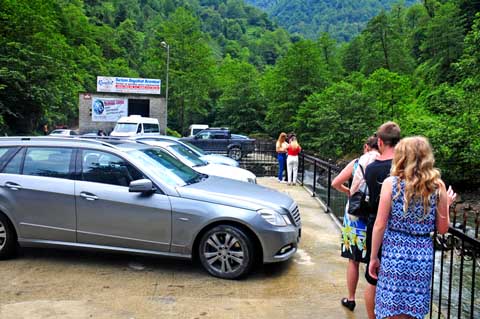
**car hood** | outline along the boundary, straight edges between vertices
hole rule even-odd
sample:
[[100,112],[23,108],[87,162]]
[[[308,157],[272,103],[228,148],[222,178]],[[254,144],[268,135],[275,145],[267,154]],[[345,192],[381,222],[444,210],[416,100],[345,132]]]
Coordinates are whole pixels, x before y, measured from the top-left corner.
[[245,182],[255,182],[256,178],[254,174],[247,170],[241,168],[223,165],[217,164],[209,164],[202,166],[197,166],[191,167],[199,172],[204,174],[217,176],[227,178],[233,179]]
[[219,164],[237,167],[239,166],[239,163],[235,160],[229,157],[217,154],[207,154],[209,155],[204,155],[200,157],[203,160],[213,164]]
[[255,184],[242,182],[225,178],[213,176],[212,175],[200,182],[177,188],[179,195],[184,198],[209,202],[253,210],[257,210],[267,208],[272,209],[281,213],[286,213],[294,204],[294,200],[284,193]]

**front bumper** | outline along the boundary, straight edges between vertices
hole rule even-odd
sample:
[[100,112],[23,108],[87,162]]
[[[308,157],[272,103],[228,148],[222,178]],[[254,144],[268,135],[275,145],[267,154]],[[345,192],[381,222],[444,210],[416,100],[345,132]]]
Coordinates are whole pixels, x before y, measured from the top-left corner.
[[263,262],[266,263],[281,262],[289,259],[296,253],[301,234],[301,228],[293,225],[283,227],[278,227],[272,228],[267,231],[262,232],[261,237],[263,252]]

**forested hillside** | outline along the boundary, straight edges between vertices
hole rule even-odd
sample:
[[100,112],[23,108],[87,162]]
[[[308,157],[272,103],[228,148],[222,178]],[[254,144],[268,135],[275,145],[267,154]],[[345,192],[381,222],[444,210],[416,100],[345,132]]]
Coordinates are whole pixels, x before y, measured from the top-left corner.
[[398,0],[291,0],[246,0],[246,2],[256,6],[268,12],[271,18],[275,20],[292,34],[297,33],[311,39],[315,39],[323,32],[328,32],[332,38],[342,41],[348,41],[362,31],[369,20],[378,14],[383,10],[389,10],[401,3],[407,6],[421,1],[417,0],[405,0],[401,2]]
[[294,43],[285,56],[271,69],[265,73],[263,85],[268,107],[266,120],[268,131],[296,130],[307,149],[315,150],[324,157],[335,159],[358,153],[365,138],[373,132],[378,125],[387,120],[394,120],[400,124],[404,136],[417,134],[429,137],[435,150],[436,158],[446,179],[461,186],[479,184],[480,162],[480,21],[480,1],[453,0],[441,2],[429,1],[427,6],[418,3],[408,8],[400,7],[393,11],[382,13],[369,21],[365,30],[348,44],[339,47],[326,33],[315,41],[307,40]]
[[[286,51],[291,39],[286,31],[276,28],[263,12],[251,6],[246,6],[242,0],[112,0],[108,1],[92,0],[2,0],[0,10],[0,133],[30,133],[44,123],[59,123],[70,124],[76,122],[78,93],[96,90],[96,75],[157,78],[165,79],[166,50],[159,44],[164,41],[170,45],[171,50],[169,115],[172,128],[181,132],[192,122],[214,122],[221,108],[227,108],[229,98],[223,94],[225,83],[222,79],[222,73],[229,74],[241,70],[242,76],[256,77],[267,65],[272,65]],[[257,101],[251,101],[250,106],[254,112],[262,105]],[[230,58],[222,63],[226,56]],[[234,68],[231,73],[228,67]]]
[[368,21],[365,29],[349,42],[340,44],[326,32],[312,40],[302,39],[276,27],[261,11],[245,5],[242,0],[84,0],[2,0],[0,10],[0,134],[36,134],[42,123],[76,125],[78,118],[78,92],[95,91],[96,75],[165,78],[166,50],[159,44],[165,40],[170,46],[169,128],[183,133],[192,122],[228,126],[237,133],[277,136],[282,131],[296,131],[300,142],[308,152],[334,160],[351,158],[359,153],[363,142],[383,121],[392,120],[399,122],[404,135],[421,134],[430,138],[444,178],[460,187],[478,186],[480,182],[480,6],[480,0],[432,0],[383,12]]

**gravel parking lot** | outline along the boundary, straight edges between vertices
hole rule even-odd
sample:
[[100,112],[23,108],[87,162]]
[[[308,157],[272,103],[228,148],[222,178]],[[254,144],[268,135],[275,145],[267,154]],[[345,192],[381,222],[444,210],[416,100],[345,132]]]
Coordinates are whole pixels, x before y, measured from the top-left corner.
[[286,263],[266,265],[258,268],[247,278],[237,281],[222,280],[210,276],[193,262],[161,258],[102,253],[54,250],[48,249],[22,249],[18,258],[0,262],[0,319],[100,318],[254,318],[366,318],[364,306],[362,302],[363,282],[361,278],[356,309],[354,313],[342,308],[339,302],[346,292],[345,279],[346,262],[339,255],[339,231],[330,217],[322,211],[319,204],[300,186],[293,187],[278,183],[275,178],[260,178],[259,183],[287,192],[299,203],[303,221],[301,248],[292,261]]

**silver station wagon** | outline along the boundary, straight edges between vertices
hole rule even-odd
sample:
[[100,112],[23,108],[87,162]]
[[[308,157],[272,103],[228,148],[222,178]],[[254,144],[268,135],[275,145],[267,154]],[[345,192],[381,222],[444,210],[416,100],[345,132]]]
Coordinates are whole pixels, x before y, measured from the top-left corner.
[[168,256],[188,259],[198,258],[205,269],[213,276],[230,279],[246,275],[257,260],[266,263],[285,261],[294,255],[301,232],[301,222],[297,204],[288,195],[257,185],[198,173],[159,148],[130,141],[107,142],[94,140],[47,137],[0,138],[0,260],[13,256],[18,246],[66,247]]

